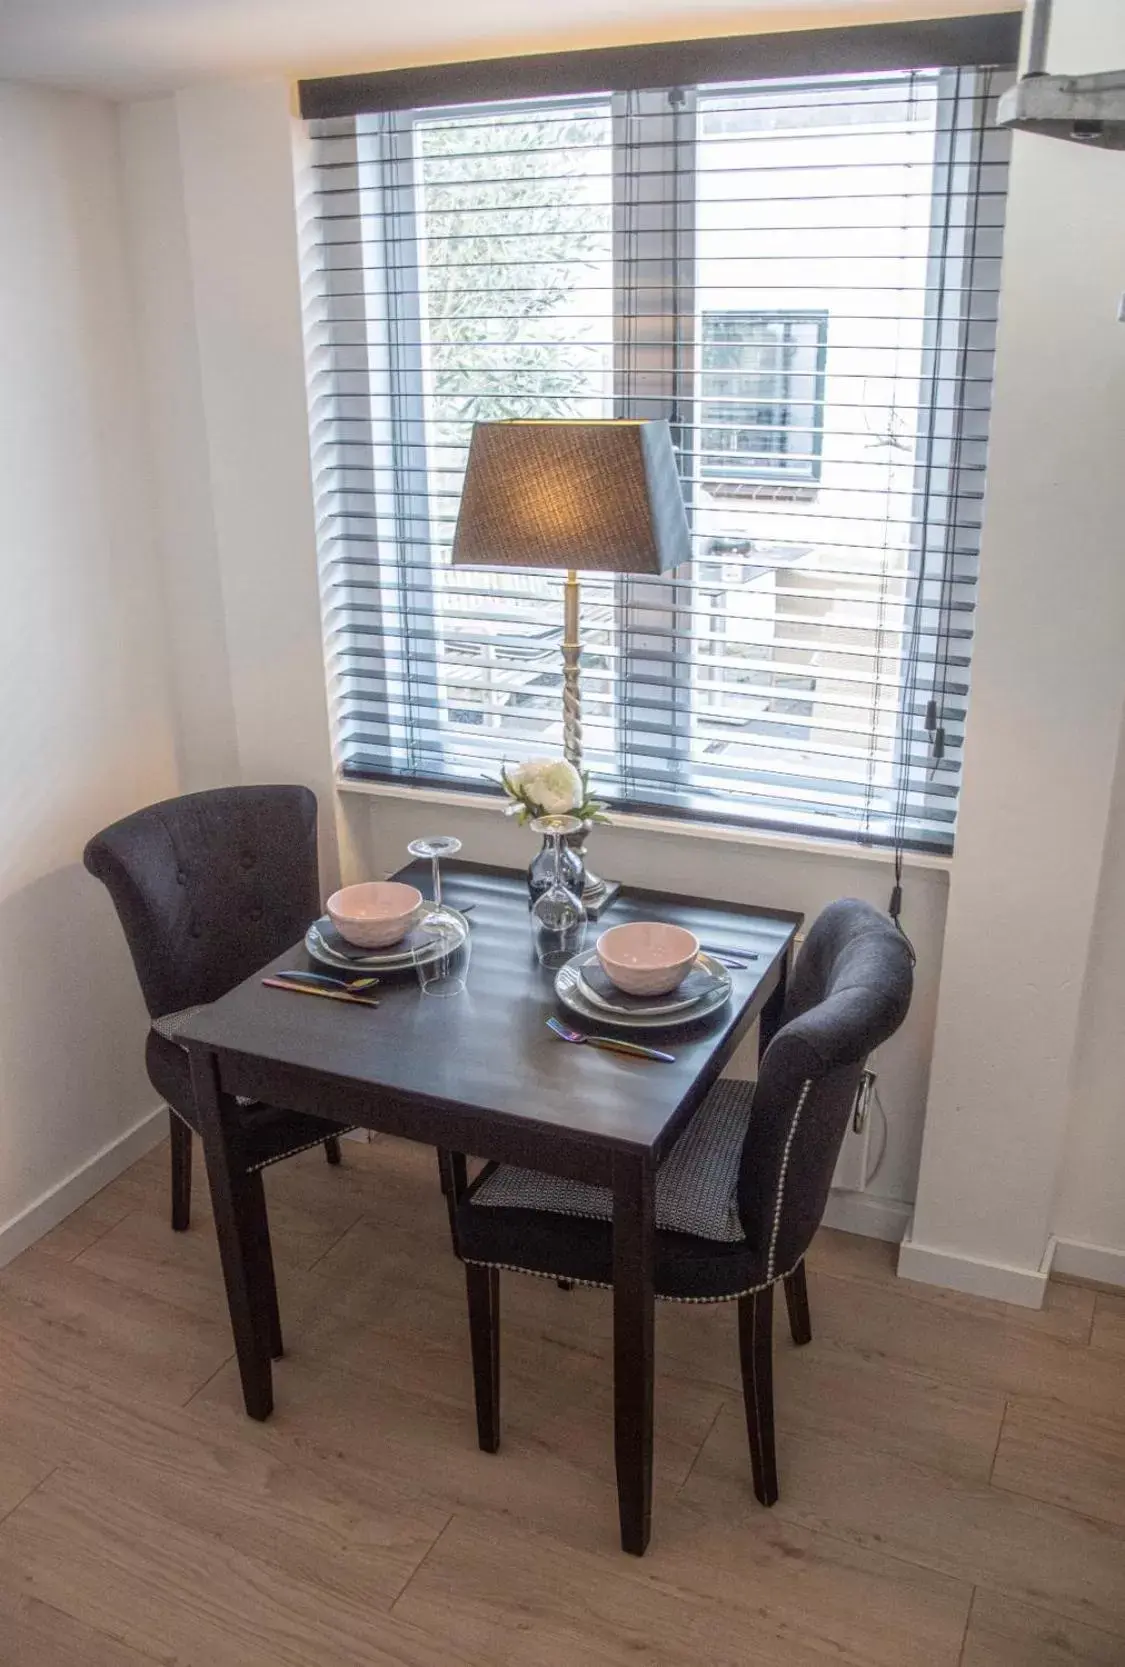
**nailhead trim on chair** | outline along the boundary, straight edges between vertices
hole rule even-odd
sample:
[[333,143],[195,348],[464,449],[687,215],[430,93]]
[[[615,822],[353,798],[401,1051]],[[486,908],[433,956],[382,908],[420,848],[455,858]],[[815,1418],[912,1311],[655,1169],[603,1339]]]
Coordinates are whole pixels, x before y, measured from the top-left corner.
[[[569,1285],[585,1288],[612,1291],[614,1287],[610,1283],[580,1279],[567,1274],[553,1273],[506,1263],[483,1262],[473,1258],[461,1257],[466,1265],[491,1268],[549,1280],[556,1283],[561,1279]],[[741,1299],[745,1296],[753,1295],[789,1277],[801,1264],[803,1255],[787,1272],[775,1275],[763,1282],[740,1291],[713,1297],[675,1297],[656,1292],[656,1300],[685,1305],[715,1305]]]
[[[327,1136],[322,1136],[318,1138],[290,1148],[256,1164],[248,1166],[246,1173],[253,1173],[261,1171],[275,1164],[286,1160],[306,1150],[311,1150],[324,1145]],[[333,1130],[332,1134],[338,1137],[350,1132],[356,1127],[354,1125]]]
[[780,1229],[786,1179],[793,1143],[801,1115],[813,1084],[811,1079],[805,1079],[787,1135],[781,1164],[767,1259],[767,1283],[773,1283],[776,1279],[774,1268],[776,1248]]

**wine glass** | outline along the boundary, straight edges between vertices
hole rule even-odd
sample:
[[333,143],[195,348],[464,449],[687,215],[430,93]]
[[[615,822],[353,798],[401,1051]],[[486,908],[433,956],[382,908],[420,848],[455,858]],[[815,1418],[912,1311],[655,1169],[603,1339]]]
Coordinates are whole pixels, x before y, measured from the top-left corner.
[[538,897],[531,910],[532,937],[540,964],[551,969],[562,967],[582,948],[586,932],[587,914],[580,897],[566,887],[563,877],[561,857],[563,839],[583,826],[579,818],[569,815],[548,815],[536,818],[531,824],[532,830],[551,839],[553,859],[553,878],[549,887]]
[[407,847],[409,853],[416,858],[431,859],[433,899],[429,908],[424,903],[417,923],[423,926],[433,915],[446,915],[448,910],[443,908],[441,890],[440,861],[441,857],[451,857],[460,851],[462,842],[454,836],[434,836],[413,840]]
[[471,944],[468,926],[463,917],[442,901],[440,863],[442,856],[454,856],[461,848],[461,841],[453,836],[436,836],[412,841],[407,849],[415,858],[430,858],[432,866],[432,901],[421,905],[415,928],[421,940],[415,950],[414,963],[422,994],[434,996],[450,996],[463,992],[466,987]]

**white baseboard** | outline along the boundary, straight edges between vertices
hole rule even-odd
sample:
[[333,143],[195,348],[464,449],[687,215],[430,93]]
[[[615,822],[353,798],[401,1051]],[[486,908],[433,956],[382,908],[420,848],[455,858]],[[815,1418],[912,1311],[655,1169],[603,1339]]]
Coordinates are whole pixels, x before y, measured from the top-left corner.
[[914,1241],[909,1226],[900,1246],[898,1273],[900,1277],[1029,1308],[1040,1308],[1043,1304],[1050,1266],[1049,1252],[1039,1268],[1020,1267],[992,1262],[919,1244]]
[[1064,1239],[1054,1239],[1051,1266],[1052,1273],[1112,1286],[1125,1288],[1125,1250],[1117,1249]]
[[898,1200],[883,1198],[866,1193],[832,1190],[823,1219],[823,1225],[833,1229],[896,1243],[902,1240],[911,1216],[911,1206]]
[[84,1164],[28,1206],[0,1229],[0,1268],[53,1228],[159,1142],[167,1132],[167,1108],[162,1105],[144,1116],[130,1129],[103,1148]]

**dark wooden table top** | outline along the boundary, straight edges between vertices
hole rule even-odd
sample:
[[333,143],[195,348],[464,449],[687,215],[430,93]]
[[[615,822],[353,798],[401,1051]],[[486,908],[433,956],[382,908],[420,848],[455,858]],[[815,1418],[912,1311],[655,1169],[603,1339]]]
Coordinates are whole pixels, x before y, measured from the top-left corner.
[[[734,970],[732,1000],[718,1013],[694,1026],[630,1034],[675,1053],[675,1064],[655,1063],[564,1043],[545,1027],[552,1012],[583,1029],[556,1001],[552,974],[539,967],[531,944],[525,875],[461,861],[443,864],[443,895],[454,907],[472,904],[472,953],[466,993],[445,1000],[421,995],[414,971],[381,979],[380,1007],[368,1009],[263,987],[265,971],[311,964],[299,945],[188,1021],[181,1034],[186,1043],[216,1052],[226,1091],[276,1098],[278,1081],[297,1083],[303,1072],[340,1087],[349,1119],[391,1128],[386,1118],[362,1113],[363,1095],[451,1110],[612,1148],[649,1151],[656,1159],[703,1096],[775,987],[802,916],[784,912],[628,888],[589,936],[611,923],[658,918],[687,926],[705,943],[758,952],[747,971]],[[428,893],[428,864],[402,871]]]

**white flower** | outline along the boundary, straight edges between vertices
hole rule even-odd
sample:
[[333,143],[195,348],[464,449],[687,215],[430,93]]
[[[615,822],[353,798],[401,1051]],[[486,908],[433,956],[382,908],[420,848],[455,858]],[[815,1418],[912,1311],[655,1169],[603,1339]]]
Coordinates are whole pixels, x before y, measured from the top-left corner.
[[557,760],[550,757],[534,757],[526,759],[507,773],[514,786],[526,786],[538,780]]
[[540,814],[553,815],[566,814],[580,807],[584,798],[583,786],[578,770],[565,759],[533,758],[526,761],[510,775],[514,785],[521,788],[529,801],[535,806]]

